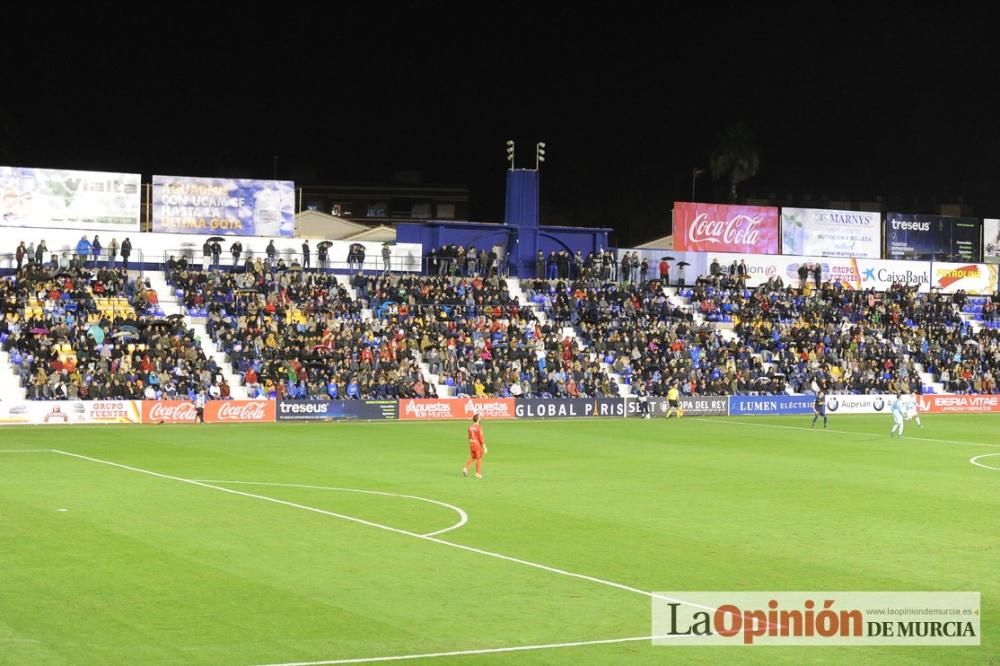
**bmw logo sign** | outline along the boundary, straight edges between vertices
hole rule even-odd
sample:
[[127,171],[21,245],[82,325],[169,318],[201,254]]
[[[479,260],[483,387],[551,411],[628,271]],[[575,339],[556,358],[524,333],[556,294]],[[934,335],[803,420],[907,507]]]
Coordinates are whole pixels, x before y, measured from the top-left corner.
[[827,408],[832,412],[838,411],[839,406],[839,401],[834,397],[829,397],[826,404]]
[[873,403],[873,408],[877,413],[883,410],[885,405],[883,398],[880,396],[876,397]]

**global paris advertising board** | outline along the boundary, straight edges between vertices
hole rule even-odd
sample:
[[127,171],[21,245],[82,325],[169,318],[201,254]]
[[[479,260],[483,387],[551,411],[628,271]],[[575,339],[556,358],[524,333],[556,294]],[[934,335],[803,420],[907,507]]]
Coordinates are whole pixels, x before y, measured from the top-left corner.
[[886,255],[889,259],[932,260],[959,262],[978,262],[982,260],[982,223],[978,219],[968,218],[898,213],[888,213],[886,217],[885,237]]
[[152,186],[152,232],[245,236],[295,236],[295,187],[292,181],[210,178],[154,175]]
[[141,175],[135,174],[0,166],[0,227],[24,227],[138,232],[140,223],[141,193]]
[[[627,417],[626,401],[621,398],[582,398],[570,399],[548,398],[525,398],[516,400],[515,408],[517,419],[532,419],[587,417]],[[639,404],[635,403],[634,408],[637,410]]]
[[781,208],[782,254],[803,256],[880,258],[882,249],[881,213],[877,212],[851,211],[803,208]]
[[939,289],[943,293],[953,293],[963,289],[967,294],[978,295],[991,295],[998,289],[998,266],[994,264],[989,264],[941,262],[932,262],[932,287]]
[[776,254],[780,253],[779,240],[779,209],[771,207],[741,206],[684,202],[676,202],[674,206],[673,223],[674,247],[680,251],[728,252],[763,254]]

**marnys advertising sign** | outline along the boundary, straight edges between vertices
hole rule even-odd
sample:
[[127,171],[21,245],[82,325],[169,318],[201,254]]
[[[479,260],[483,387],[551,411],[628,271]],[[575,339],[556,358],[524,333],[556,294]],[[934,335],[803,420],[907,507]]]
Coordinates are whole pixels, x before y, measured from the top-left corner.
[[782,234],[782,253],[790,255],[813,255],[841,257],[881,258],[881,214],[877,212],[851,211],[802,208],[781,208]]

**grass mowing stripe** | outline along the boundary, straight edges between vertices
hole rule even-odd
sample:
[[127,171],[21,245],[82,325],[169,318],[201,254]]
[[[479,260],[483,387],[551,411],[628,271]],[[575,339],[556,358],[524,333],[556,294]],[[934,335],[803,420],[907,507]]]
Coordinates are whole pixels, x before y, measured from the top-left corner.
[[660,595],[623,584],[505,555],[412,532],[365,520],[267,496],[235,490],[202,482],[143,469],[79,454],[53,449],[55,453],[165,479],[172,480],[219,491],[287,506],[343,519],[368,526],[428,541],[502,560],[520,564],[534,568],[615,588],[648,597],[713,611],[710,607]]

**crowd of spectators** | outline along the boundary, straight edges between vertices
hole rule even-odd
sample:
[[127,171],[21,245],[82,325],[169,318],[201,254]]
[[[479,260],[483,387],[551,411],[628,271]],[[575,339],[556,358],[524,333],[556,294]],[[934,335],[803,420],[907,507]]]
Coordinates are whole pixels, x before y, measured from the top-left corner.
[[145,313],[157,310],[157,296],[148,283],[131,276],[123,269],[100,268],[94,272],[80,266],[53,273],[36,264],[24,266],[16,276],[0,280],[0,297],[4,315],[0,330],[0,340],[30,400],[146,399],[191,398],[202,388],[217,399],[229,397],[230,391],[213,360],[207,359],[192,331],[185,328],[180,318],[168,319]]

